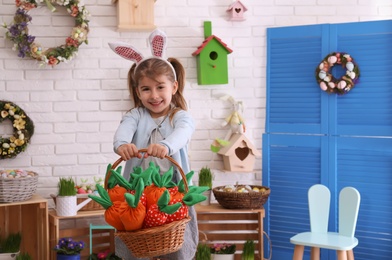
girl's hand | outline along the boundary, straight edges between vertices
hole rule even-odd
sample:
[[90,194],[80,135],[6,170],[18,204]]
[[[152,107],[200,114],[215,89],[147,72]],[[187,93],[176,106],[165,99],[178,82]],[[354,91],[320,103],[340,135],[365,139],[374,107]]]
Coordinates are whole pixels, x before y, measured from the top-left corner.
[[134,157],[142,158],[140,157],[142,157],[141,153],[138,152],[138,148],[133,144],[132,143],[130,144],[124,144],[118,147],[117,152],[117,154],[121,156],[122,159],[126,161]]
[[147,148],[147,152],[145,155],[145,157],[152,156],[162,159],[164,159],[168,154],[168,149],[166,146],[159,144],[150,144]]

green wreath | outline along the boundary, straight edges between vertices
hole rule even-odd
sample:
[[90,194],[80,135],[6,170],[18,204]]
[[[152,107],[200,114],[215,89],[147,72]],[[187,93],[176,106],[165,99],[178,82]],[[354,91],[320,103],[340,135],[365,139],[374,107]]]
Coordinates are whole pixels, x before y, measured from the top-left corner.
[[12,102],[0,100],[0,123],[7,119],[11,121],[13,126],[13,135],[9,138],[3,138],[0,134],[0,159],[12,158],[16,156],[25,150],[34,132],[34,126],[33,122],[26,114],[23,109],[22,109]]
[[[360,72],[358,65],[350,55],[351,54],[340,52],[332,52],[325,57],[319,64],[316,69],[315,74],[316,79],[319,84],[320,88],[324,91],[328,93],[336,93],[340,95],[345,94],[354,88],[355,84],[357,84],[359,80]],[[336,65],[340,64],[346,71],[345,75],[338,79],[331,74],[331,68]]]
[[[72,30],[71,35],[66,38],[65,43],[59,46],[44,50],[39,43],[35,42],[35,36],[29,35],[28,32],[28,25],[32,22],[32,17],[27,13],[32,9],[37,8],[38,5],[36,0],[14,0],[17,8],[13,21],[10,25],[4,24],[4,28],[6,28],[6,38],[14,43],[13,50],[18,51],[18,56],[22,58],[29,57],[42,62],[41,65],[51,65],[52,67],[62,62],[66,62],[74,57],[77,53],[79,46],[83,43],[88,43],[87,36],[89,30],[87,17],[89,14],[84,5],[78,0],[62,0],[54,2],[58,5],[66,7],[68,13],[75,18],[75,25]],[[53,13],[56,9],[49,0],[45,0],[48,7]]]

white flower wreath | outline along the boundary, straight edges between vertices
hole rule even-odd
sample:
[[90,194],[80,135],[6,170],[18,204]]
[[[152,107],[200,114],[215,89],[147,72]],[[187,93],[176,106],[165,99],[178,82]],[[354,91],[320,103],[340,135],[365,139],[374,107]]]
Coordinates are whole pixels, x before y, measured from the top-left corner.
[[[316,69],[315,75],[316,79],[319,84],[320,88],[324,91],[328,93],[336,93],[341,95],[345,94],[354,88],[355,84],[359,82],[358,81],[360,75],[360,71],[358,66],[350,55],[346,53],[332,52],[325,57]],[[337,79],[331,74],[332,67],[337,64],[341,64],[344,69],[346,69],[346,73],[341,78]]]
[[0,123],[7,119],[9,119],[12,123],[14,131],[13,135],[9,138],[4,138],[0,135],[0,159],[5,159],[14,157],[21,152],[25,150],[34,132],[34,126],[33,122],[20,107],[13,103],[8,101],[0,100]]
[[[75,18],[75,26],[73,28],[70,36],[66,38],[65,44],[56,47],[43,50],[40,44],[35,42],[35,36],[29,35],[28,32],[28,24],[32,21],[32,17],[27,13],[32,9],[37,8],[37,2],[34,0],[15,0],[17,9],[13,21],[10,25],[4,24],[3,27],[7,29],[6,38],[13,42],[14,44],[13,50],[18,51],[18,56],[22,58],[29,57],[41,61],[43,65],[49,65],[54,66],[61,62],[64,62],[72,59],[77,52],[79,47],[82,43],[88,43],[87,36],[89,30],[87,17],[89,14],[84,5],[78,0],[58,0],[55,4],[66,7],[68,13]],[[56,10],[49,0],[45,0],[48,7],[52,12]]]

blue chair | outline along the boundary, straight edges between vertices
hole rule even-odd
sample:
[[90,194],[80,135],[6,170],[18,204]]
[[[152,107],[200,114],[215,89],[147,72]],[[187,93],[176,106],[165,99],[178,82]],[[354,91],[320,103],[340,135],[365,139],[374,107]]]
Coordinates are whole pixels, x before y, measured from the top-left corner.
[[290,242],[295,245],[293,260],[302,260],[305,246],[311,247],[311,260],[320,260],[320,248],[328,249],[337,251],[338,260],[354,260],[353,250],[358,244],[358,239],[354,237],[360,204],[360,193],[353,187],[344,187],[339,194],[339,232],[328,232],[328,224],[330,205],[330,191],[325,185],[317,184],[311,187],[308,192],[308,197],[310,220],[310,227],[311,231],[300,233],[290,238]]

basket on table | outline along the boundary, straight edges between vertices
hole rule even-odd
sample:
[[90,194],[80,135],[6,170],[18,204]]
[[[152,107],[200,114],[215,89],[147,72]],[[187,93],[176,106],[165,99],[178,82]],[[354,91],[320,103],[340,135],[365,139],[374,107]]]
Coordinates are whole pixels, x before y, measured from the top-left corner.
[[[264,186],[250,185],[246,185],[252,188],[256,188],[263,191],[252,192],[254,191],[245,192],[229,191],[225,191],[225,186],[219,186],[213,188],[213,193],[215,197],[219,204],[225,208],[232,209],[257,209],[262,208],[267,201],[270,194],[270,188]],[[245,185],[238,185],[236,187],[241,186],[245,187]]]
[[[178,251],[182,247],[184,240],[184,236],[186,224],[192,219],[188,216],[183,219],[159,226],[150,228],[145,228],[134,231],[116,231],[115,236],[119,237],[136,258],[147,258],[157,256],[164,255]],[[185,174],[180,166],[173,158],[166,156],[165,158],[175,165],[179,171],[183,180],[186,193],[189,189]],[[112,166],[111,169],[114,170],[123,161],[120,157]],[[105,189],[107,189],[107,185],[110,174],[110,169],[105,176]],[[138,151],[142,153],[147,151],[145,148]]]
[[0,178],[0,203],[4,203],[17,202],[23,201],[31,199],[33,195],[36,191],[38,180],[38,174],[30,171],[28,172],[31,177],[11,178]]

